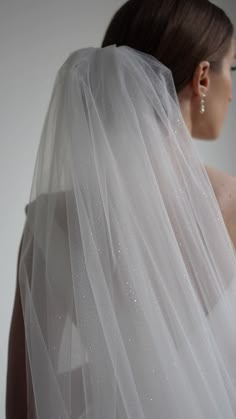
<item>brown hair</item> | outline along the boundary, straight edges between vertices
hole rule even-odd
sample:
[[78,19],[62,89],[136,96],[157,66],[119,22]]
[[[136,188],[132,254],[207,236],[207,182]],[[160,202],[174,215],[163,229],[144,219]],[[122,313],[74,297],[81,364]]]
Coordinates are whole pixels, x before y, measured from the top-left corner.
[[115,44],[118,46],[125,45],[154,56],[171,70],[177,92],[186,86],[192,79],[195,69],[201,61],[206,60],[210,62],[212,71],[219,72],[221,69],[222,61],[229,49],[234,32],[234,27],[231,21],[224,11],[207,0],[129,0],[115,13],[107,29],[102,43],[102,47]]

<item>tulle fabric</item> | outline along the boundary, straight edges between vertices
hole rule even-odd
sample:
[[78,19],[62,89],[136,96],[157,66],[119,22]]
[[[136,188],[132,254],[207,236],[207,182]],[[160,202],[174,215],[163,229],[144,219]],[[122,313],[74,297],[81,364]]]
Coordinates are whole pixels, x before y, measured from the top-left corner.
[[113,45],[105,48],[85,47],[70,54],[57,73],[39,145],[25,224],[19,272],[19,280],[26,335],[29,418],[44,419],[231,419],[236,418],[236,274],[235,252],[202,161],[183,120],[170,70],[153,57],[129,47]]

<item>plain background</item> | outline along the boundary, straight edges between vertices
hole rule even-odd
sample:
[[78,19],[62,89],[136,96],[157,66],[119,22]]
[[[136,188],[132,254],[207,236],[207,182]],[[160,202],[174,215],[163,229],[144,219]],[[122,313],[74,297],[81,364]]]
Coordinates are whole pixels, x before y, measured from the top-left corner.
[[[1,150],[0,159],[1,215],[0,222],[1,240],[0,244],[1,264],[0,319],[0,419],[5,418],[5,394],[8,338],[15,291],[17,254],[25,218],[24,208],[29,199],[34,166],[43,124],[52,90],[53,83],[58,69],[72,51],[86,46],[100,46],[105,30],[113,14],[123,2],[122,0],[40,0],[1,0],[0,15],[1,64],[0,69],[1,78],[0,89],[1,96],[0,107]],[[219,168],[236,176],[235,154],[236,150],[236,121],[235,117],[236,97],[236,75],[235,73],[234,98],[221,136],[216,142],[195,141],[205,163]],[[236,26],[236,0],[216,1],[230,16]]]

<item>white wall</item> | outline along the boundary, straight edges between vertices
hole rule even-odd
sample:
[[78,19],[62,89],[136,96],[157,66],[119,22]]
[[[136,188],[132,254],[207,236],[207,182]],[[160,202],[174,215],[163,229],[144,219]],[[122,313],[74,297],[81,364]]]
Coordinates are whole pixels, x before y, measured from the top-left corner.
[[[70,52],[85,46],[99,46],[110,17],[122,1],[117,0],[45,0],[2,0],[0,7],[1,76],[0,93],[1,91],[0,114],[1,146],[0,162],[1,213],[0,225],[1,237],[0,248],[1,262],[0,325],[1,336],[0,343],[0,419],[4,419],[5,391],[5,384],[8,336],[15,289],[17,253],[25,217],[24,208],[29,199],[32,178],[36,155],[43,123],[52,89],[53,82],[58,69]],[[235,96],[223,135],[217,142],[209,143],[197,141],[197,145],[206,162],[224,169],[236,175],[236,167],[234,163],[236,147],[236,139],[233,135],[236,131],[235,112],[236,97]],[[224,0],[224,8],[229,11],[236,24],[236,9],[235,0]]]

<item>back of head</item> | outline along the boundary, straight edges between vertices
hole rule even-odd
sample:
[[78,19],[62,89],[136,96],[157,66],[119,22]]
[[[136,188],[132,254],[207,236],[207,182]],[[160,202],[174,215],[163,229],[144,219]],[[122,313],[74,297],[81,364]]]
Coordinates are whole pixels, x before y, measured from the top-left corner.
[[102,48],[111,44],[126,45],[154,56],[172,71],[177,93],[185,87],[191,80],[198,63],[203,60],[208,60],[213,71],[217,72],[221,70],[222,61],[229,48],[234,31],[233,24],[223,10],[207,0],[129,0],[115,13],[107,29],[102,44]]

